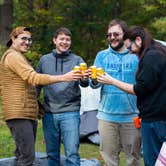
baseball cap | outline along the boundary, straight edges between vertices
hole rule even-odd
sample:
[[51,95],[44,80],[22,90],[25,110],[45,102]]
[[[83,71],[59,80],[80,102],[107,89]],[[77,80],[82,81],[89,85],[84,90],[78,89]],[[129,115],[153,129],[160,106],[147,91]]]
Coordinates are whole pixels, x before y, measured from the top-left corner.
[[16,38],[19,34],[21,34],[25,32],[29,32],[31,35],[30,30],[30,28],[29,27],[19,26],[20,27],[15,27],[17,28],[13,29],[10,35],[10,39],[6,44],[7,47],[10,47],[12,44],[12,38],[11,40],[12,37]]

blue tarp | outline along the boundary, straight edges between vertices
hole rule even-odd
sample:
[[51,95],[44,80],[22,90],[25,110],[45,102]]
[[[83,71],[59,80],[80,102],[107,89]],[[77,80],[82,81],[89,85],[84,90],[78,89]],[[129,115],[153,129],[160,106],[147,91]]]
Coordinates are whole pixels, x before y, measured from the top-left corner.
[[[36,158],[34,162],[34,166],[48,166],[47,161],[47,155],[45,153],[37,152],[36,153]],[[81,166],[101,166],[101,165],[98,159],[92,158],[94,159],[81,159]],[[15,157],[9,157],[11,158],[6,158],[0,159],[0,166],[12,166],[14,165],[14,161]],[[61,158],[61,165],[59,166],[65,166],[65,156],[62,155]]]

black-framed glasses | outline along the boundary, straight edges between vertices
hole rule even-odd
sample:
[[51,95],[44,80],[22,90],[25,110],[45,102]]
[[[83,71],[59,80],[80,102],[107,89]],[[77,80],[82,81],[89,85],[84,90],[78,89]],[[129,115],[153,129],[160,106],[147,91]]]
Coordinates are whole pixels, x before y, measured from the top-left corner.
[[109,33],[105,36],[108,38],[112,38],[110,37],[114,36],[114,38],[120,37],[119,36],[123,33],[117,32],[112,32],[114,33]]
[[27,42],[28,40],[29,44],[32,44],[32,38],[25,37],[21,37],[20,39],[25,42]]

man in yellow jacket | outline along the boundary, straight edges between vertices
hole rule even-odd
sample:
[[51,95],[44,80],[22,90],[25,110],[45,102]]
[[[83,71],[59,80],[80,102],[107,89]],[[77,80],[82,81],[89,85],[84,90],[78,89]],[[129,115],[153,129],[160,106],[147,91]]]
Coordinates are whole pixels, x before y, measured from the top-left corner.
[[30,34],[29,28],[23,27],[17,27],[11,32],[10,39],[7,45],[9,48],[3,55],[1,59],[0,70],[0,75],[2,103],[2,107],[4,119],[8,126],[15,141],[16,147],[15,153],[17,166],[32,166],[35,156],[35,141],[37,124],[38,110],[38,104],[36,100],[36,85],[45,85],[59,82],[63,82],[76,81],[82,78],[82,75],[76,72],[72,71],[62,75],[54,76],[55,75],[41,74],[37,73],[29,63],[25,57],[24,54],[29,50],[32,43],[31,32]]

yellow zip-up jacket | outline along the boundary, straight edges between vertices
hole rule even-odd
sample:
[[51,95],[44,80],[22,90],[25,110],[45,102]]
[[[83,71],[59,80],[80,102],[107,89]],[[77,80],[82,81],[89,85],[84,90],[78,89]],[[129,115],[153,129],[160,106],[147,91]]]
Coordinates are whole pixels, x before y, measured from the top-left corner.
[[1,59],[0,70],[1,95],[2,97],[2,108],[3,116],[5,120],[16,119],[28,119],[37,120],[38,112],[38,104],[36,98],[36,90],[35,86],[38,85],[43,85],[50,84],[51,80],[50,75],[44,74],[40,74],[36,73],[36,72],[21,53],[12,48],[9,48],[3,55]]

